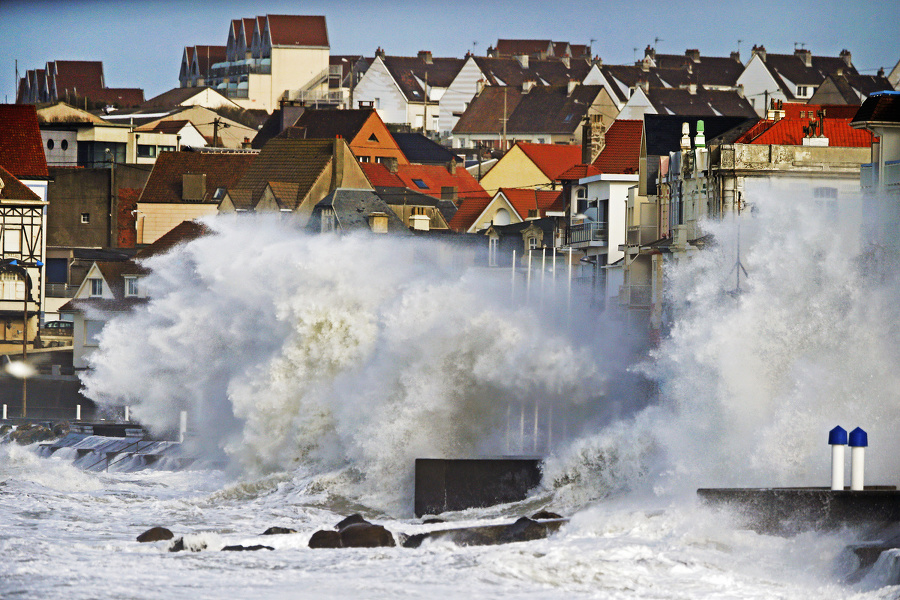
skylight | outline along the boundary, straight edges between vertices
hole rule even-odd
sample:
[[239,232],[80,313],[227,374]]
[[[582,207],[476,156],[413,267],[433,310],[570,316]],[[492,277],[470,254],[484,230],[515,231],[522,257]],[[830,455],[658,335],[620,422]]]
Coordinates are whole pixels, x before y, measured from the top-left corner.
[[412,181],[421,189],[428,189],[428,185],[421,179],[413,179]]

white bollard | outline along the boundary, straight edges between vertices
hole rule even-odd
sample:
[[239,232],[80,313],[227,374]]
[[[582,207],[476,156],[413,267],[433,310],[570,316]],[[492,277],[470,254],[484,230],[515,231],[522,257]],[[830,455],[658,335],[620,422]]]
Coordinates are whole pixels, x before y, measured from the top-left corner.
[[126,405],[124,408],[124,420],[126,423],[130,422],[130,407]]
[[81,405],[79,404],[77,405],[76,406],[76,421],[81,421]]
[[7,420],[8,416],[7,409],[7,404],[3,404],[2,411],[3,416],[3,420]]
[[829,431],[829,444],[832,448],[832,467],[831,490],[844,490],[845,448],[848,442],[848,436],[846,430],[838,426]]
[[849,433],[849,444],[851,448],[851,491],[860,491],[864,490],[865,448],[867,445],[867,433],[858,427]]
[[183,443],[184,441],[187,428],[187,411],[181,411],[180,415],[179,438],[179,442]]

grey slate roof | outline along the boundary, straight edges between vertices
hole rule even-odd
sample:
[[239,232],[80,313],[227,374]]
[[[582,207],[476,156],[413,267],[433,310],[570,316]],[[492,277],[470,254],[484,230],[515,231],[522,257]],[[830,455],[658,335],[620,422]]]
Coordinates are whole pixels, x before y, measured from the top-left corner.
[[739,95],[737,91],[709,90],[698,86],[695,94],[684,88],[650,88],[647,95],[652,104],[659,114],[703,116],[740,116],[748,118],[756,116],[755,111],[747,99]]
[[393,133],[392,136],[404,155],[411,163],[420,164],[445,164],[453,160],[462,163],[459,156],[436,142],[419,133]]
[[370,230],[368,218],[373,213],[384,213],[388,219],[388,234],[409,234],[409,230],[388,205],[381,198],[377,193],[371,190],[365,190],[338,188],[317,203],[307,224],[307,229],[317,232],[321,229],[321,210],[327,208],[334,210],[337,230],[344,233],[363,230]]

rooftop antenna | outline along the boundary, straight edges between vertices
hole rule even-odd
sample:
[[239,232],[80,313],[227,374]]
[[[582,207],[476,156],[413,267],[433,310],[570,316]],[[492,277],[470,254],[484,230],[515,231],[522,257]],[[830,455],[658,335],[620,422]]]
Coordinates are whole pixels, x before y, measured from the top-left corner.
[[633,49],[633,61],[637,62],[636,61],[636,53],[638,49],[639,48],[635,47]]
[[664,39],[657,37],[655,37],[654,40],[654,49],[656,49],[658,42],[662,41],[666,41]]
[[743,40],[742,39],[738,39],[737,42],[737,49],[738,55],[740,52],[740,44],[741,44]]
[[798,45],[801,49],[805,48],[805,42],[794,42],[794,49],[795,51],[798,49]]
[[472,50],[473,55],[475,55],[477,50],[478,41],[477,40],[472,42],[473,48],[473,52]]

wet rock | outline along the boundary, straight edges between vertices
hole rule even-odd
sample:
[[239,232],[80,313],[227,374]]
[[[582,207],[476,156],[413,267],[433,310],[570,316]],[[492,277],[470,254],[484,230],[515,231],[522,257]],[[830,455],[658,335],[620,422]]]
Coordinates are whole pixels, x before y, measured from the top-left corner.
[[413,534],[415,535],[403,536],[401,539],[401,546],[405,548],[419,548],[424,540],[429,538],[430,534],[428,533]]
[[265,531],[260,535],[271,535],[290,534],[297,533],[297,531],[293,529],[275,526],[272,526]]
[[308,545],[311,548],[341,548],[341,536],[339,532],[336,531],[320,530],[314,533],[310,539]]
[[199,541],[185,542],[183,537],[179,537],[173,541],[169,548],[169,552],[177,552],[187,550],[194,552],[198,552],[206,549],[207,545],[204,541]]
[[539,520],[562,519],[563,517],[556,513],[545,510],[541,510],[530,517],[533,520]]
[[0,426],[0,436],[5,435],[11,431],[12,430],[12,426],[8,424],[3,424],[5,425]]
[[442,519],[438,518],[429,518],[423,520],[423,524],[436,524],[445,523],[446,521]]
[[404,547],[415,548],[420,546],[426,539],[448,541],[461,546],[472,546],[495,545],[542,539],[559,530],[565,519],[553,520],[545,524],[526,517],[522,517],[513,524],[505,525],[494,525],[440,530],[413,535],[403,539],[401,543]]
[[157,526],[150,529],[144,532],[137,537],[137,541],[143,543],[160,541],[172,539],[174,535],[169,529]]
[[355,523],[344,527],[339,533],[342,547],[363,547],[367,548],[376,547],[392,547],[396,545],[393,535],[381,525],[374,525],[367,522],[365,523]]
[[43,425],[32,423],[27,423],[17,427],[17,428],[9,434],[9,439],[23,445],[27,445],[42,441],[46,441],[55,437],[53,431]]
[[364,524],[371,524],[360,515],[358,514],[354,514],[347,517],[338,523],[335,527],[338,531],[342,531],[345,528],[351,525]]
[[222,551],[256,551],[265,549],[266,550],[274,550],[274,548],[269,546],[261,545],[246,546],[238,545],[232,545],[230,546],[226,546],[222,548]]
[[62,421],[55,424],[52,429],[53,433],[56,437],[62,437],[68,434],[71,429],[71,424],[67,421]]
[[548,528],[544,525],[527,517],[522,517],[513,524],[504,529],[497,539],[497,543],[505,543],[536,540],[546,538],[549,533]]

